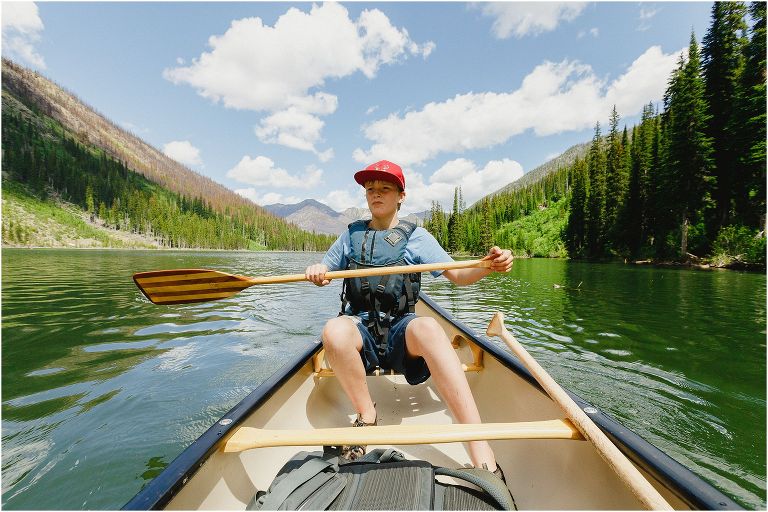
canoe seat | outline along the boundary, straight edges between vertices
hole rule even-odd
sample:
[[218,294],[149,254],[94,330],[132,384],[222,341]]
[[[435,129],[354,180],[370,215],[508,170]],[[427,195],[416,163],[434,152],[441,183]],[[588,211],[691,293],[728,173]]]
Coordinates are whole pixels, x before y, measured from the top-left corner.
[[[478,346],[466,339],[463,335],[457,334],[451,341],[453,348],[458,349],[464,344],[468,345],[472,353],[473,361],[468,364],[462,363],[462,367],[465,372],[478,372],[482,371],[484,367],[483,363],[484,351]],[[325,350],[321,348],[312,358],[313,371],[315,376],[320,377],[331,377],[336,376],[334,372],[325,361]],[[388,375],[395,375],[396,372],[389,370],[383,370],[378,368],[371,374],[375,376]]]

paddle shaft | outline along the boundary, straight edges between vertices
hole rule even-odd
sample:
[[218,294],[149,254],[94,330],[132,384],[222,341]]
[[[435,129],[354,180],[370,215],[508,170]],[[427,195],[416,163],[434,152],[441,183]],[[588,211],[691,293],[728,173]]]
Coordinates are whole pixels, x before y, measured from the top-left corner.
[[[133,279],[139,288],[150,301],[156,304],[181,304],[202,302],[230,297],[253,285],[288,283],[308,280],[305,274],[260,277],[256,278],[229,274],[219,271],[203,269],[177,269],[135,273]],[[464,261],[414,265],[365,267],[353,270],[333,271],[325,273],[325,279],[350,278],[395,274],[418,273],[439,270],[447,270],[471,268],[488,268],[492,266],[492,260],[472,260]]]
[[[329,280],[337,279],[398,274],[429,272],[439,270],[448,270],[470,268],[489,268],[492,264],[492,260],[469,260],[463,261],[429,264],[373,267],[369,267],[352,270],[332,271],[325,273],[325,278]],[[248,282],[253,285],[285,283],[303,281],[307,279],[305,274],[290,274],[290,275],[259,277],[261,278],[248,278]]]
[[658,492],[642,475],[639,471],[609,439],[603,432],[525,349],[504,326],[503,314],[497,312],[489,325],[487,332],[488,336],[497,336],[502,338],[516,356],[520,359],[551,398],[562,408],[566,415],[584,437],[593,444],[601,456],[617,474],[639,500],[650,510],[672,510],[672,508]]
[[395,425],[360,428],[349,427],[302,430],[273,430],[248,427],[240,427],[227,441],[224,447],[224,452],[239,452],[248,449],[281,446],[303,446],[352,445],[399,445],[461,442],[483,440],[522,439],[583,439],[581,435],[568,420],[547,420],[543,421],[512,423],[419,425]]

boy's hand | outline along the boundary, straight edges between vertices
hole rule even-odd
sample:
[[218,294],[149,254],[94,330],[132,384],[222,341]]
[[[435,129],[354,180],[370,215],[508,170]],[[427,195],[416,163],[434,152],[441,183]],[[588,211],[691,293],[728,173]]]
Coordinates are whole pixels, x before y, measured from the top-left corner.
[[492,260],[492,265],[490,269],[497,272],[509,272],[513,263],[513,257],[510,250],[503,250],[496,246],[493,246],[483,260]]
[[331,280],[325,279],[325,274],[328,270],[327,266],[323,264],[315,264],[308,267],[305,272],[306,279],[308,280],[317,286],[324,286],[330,283]]

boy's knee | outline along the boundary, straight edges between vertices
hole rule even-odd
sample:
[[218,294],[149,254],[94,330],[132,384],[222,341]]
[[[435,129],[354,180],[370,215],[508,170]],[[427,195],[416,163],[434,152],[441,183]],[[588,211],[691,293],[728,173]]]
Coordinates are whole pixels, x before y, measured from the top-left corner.
[[334,350],[343,349],[349,347],[354,347],[356,339],[355,335],[358,334],[357,327],[351,318],[343,316],[339,316],[328,321],[325,325],[322,335],[323,346],[328,350]]
[[450,347],[450,343],[443,330],[435,319],[430,317],[417,317],[408,324],[407,331],[408,336],[415,344],[418,352],[423,353],[429,351],[441,350]]
[[440,337],[444,337],[444,332],[436,320],[430,317],[419,317],[412,320],[408,325],[408,329],[419,339]]

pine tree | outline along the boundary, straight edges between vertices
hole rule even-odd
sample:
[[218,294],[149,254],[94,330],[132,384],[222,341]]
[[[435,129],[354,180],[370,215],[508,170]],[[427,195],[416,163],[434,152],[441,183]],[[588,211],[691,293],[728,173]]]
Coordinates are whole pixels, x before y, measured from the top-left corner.
[[610,120],[610,129],[607,142],[608,146],[606,160],[606,192],[605,215],[605,230],[607,239],[613,244],[616,234],[620,208],[626,197],[628,177],[625,154],[626,141],[627,133],[625,127],[623,137],[619,137],[618,128],[619,117],[614,104]]
[[587,249],[590,256],[599,257],[603,255],[603,249],[605,238],[606,179],[605,159],[602,144],[599,121],[596,126],[588,157],[589,192],[587,199],[586,231]]
[[459,195],[460,188],[457,186],[454,190],[453,208],[448,221],[448,251],[451,253],[457,253],[462,249],[463,235],[463,231],[462,214],[460,210],[460,203]]
[[566,244],[570,257],[580,257],[584,255],[586,243],[585,237],[586,211],[589,188],[588,177],[585,162],[581,159],[577,159],[572,166],[570,172],[571,193],[570,204],[570,212],[566,232]]
[[745,34],[747,28],[744,19],[746,8],[744,2],[714,2],[712,9],[712,22],[708,31],[703,40],[701,55],[705,88],[704,97],[708,103],[710,115],[706,132],[713,142],[713,158],[715,181],[714,199],[716,207],[709,221],[708,231],[714,235],[720,227],[729,223],[733,210],[733,191],[734,177],[737,172],[738,158],[735,141],[732,136],[743,120],[734,116],[738,85],[744,64],[744,48],[747,42]]
[[486,196],[482,202],[482,214],[481,237],[481,244],[480,253],[487,253],[494,244],[493,233],[494,233],[493,220],[491,213],[491,202]]
[[734,177],[735,210],[738,221],[752,228],[765,230],[766,194],[766,2],[752,2],[749,9],[754,24],[751,29],[751,38],[745,49],[746,64],[740,80],[735,117],[741,121],[735,128],[736,139],[736,153],[739,157],[739,171]]
[[688,251],[688,226],[702,219],[702,211],[707,205],[710,177],[713,165],[712,158],[712,139],[706,134],[709,118],[705,96],[705,87],[701,73],[699,51],[695,37],[692,32],[689,47],[688,61],[681,64],[673,75],[665,97],[668,128],[668,136],[665,150],[667,164],[675,170],[676,178],[670,191],[675,199],[674,217],[678,220],[680,239],[678,253],[684,257]]

